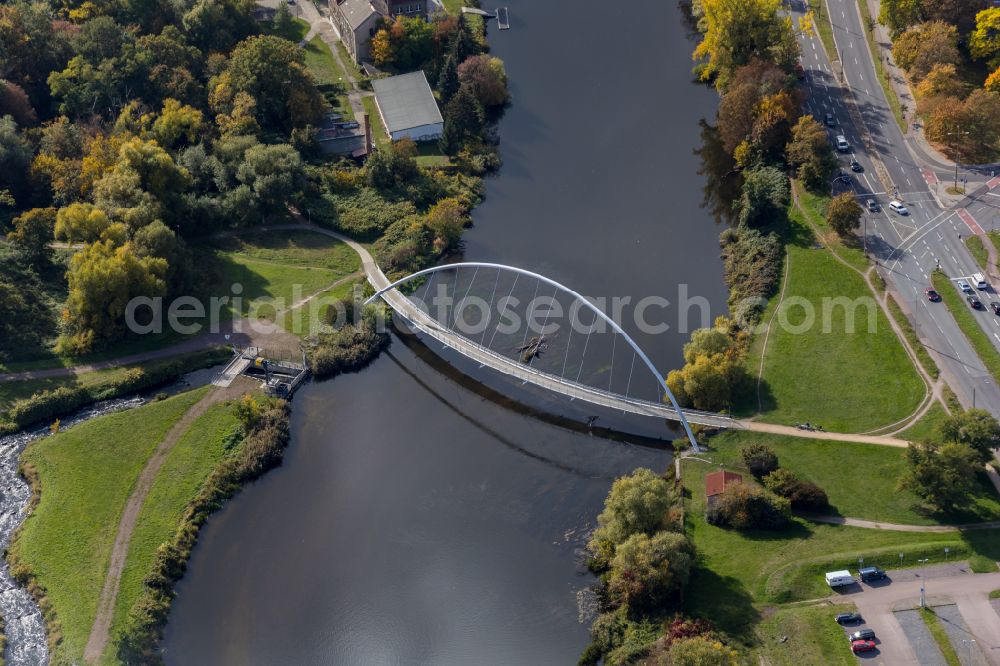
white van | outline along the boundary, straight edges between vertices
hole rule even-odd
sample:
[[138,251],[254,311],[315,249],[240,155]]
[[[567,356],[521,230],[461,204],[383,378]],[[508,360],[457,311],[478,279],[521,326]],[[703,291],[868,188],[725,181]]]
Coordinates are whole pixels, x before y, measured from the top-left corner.
[[836,138],[836,146],[838,151],[842,152],[846,152],[850,150],[850,146],[845,136],[839,134]]
[[855,583],[855,580],[848,570],[843,570],[839,571],[827,572],[825,575],[826,582],[831,587],[836,587],[850,585]]
[[977,289],[982,290],[987,289],[988,285],[982,273],[974,273],[971,278]]

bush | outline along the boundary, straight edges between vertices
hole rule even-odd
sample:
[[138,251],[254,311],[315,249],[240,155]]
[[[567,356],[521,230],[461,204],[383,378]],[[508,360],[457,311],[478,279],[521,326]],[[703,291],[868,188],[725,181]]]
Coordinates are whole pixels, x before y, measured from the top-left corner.
[[751,483],[736,483],[726,487],[724,491],[706,511],[706,519],[711,525],[728,526],[737,529],[778,529],[787,526],[790,516],[790,504],[788,500],[779,497]]
[[740,456],[746,466],[753,476],[760,479],[766,476],[778,468],[778,459],[773,450],[763,444],[757,443],[752,443],[740,449]]
[[338,194],[328,195],[336,209],[336,219],[332,221],[335,227],[344,233],[363,240],[373,240],[382,234],[394,223],[415,214],[417,210],[410,201],[393,202],[383,197],[375,188],[362,187],[347,194]]
[[694,547],[683,534],[660,532],[652,537],[640,533],[634,534],[616,548],[607,579],[608,591],[612,598],[634,610],[655,607],[684,586],[688,581],[694,561]]
[[725,281],[730,290],[729,303],[731,311],[739,314],[739,323],[744,326],[755,323],[759,318],[768,298],[774,294],[780,281],[783,258],[782,244],[775,233],[763,234],[759,230],[747,227],[726,230],[720,237]]
[[615,479],[598,520],[599,527],[594,531],[589,544],[598,567],[607,566],[614,555],[615,548],[636,533],[650,535],[666,528],[678,529],[679,513],[675,511],[679,498],[675,489],[667,480],[648,469],[641,468],[629,475]]
[[777,469],[764,477],[764,484],[767,489],[777,495],[789,500],[791,508],[798,510],[811,511],[822,511],[829,507],[828,498],[824,490],[814,483],[802,480],[789,470],[783,469]]
[[739,660],[737,652],[719,641],[700,636],[680,640],[673,644],[670,651],[670,666],[738,666]]

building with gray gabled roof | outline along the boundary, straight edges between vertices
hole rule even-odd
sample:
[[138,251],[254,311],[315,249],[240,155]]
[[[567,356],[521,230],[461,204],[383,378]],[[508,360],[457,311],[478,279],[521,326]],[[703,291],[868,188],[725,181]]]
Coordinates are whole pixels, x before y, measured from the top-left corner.
[[388,134],[393,141],[406,137],[417,141],[438,139],[443,132],[443,119],[436,101],[423,71],[419,70],[407,74],[372,80],[372,85],[378,110]]

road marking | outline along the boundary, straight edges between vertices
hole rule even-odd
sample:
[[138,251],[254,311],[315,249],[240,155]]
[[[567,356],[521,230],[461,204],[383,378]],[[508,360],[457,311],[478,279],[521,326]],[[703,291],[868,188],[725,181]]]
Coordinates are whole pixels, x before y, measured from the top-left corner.
[[984,231],[972,216],[965,208],[962,208],[957,211],[958,215],[975,234],[980,235],[984,234]]

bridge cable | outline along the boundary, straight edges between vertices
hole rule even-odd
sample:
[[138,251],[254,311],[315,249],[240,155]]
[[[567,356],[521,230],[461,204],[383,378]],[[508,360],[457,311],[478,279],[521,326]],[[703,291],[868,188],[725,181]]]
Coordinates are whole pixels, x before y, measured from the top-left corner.
[[[501,322],[503,317],[502,318],[502,314],[498,319],[498,321],[491,338],[488,348],[492,349],[493,342],[497,333]],[[519,274],[515,273],[515,278],[512,285],[510,292],[508,295],[507,300],[511,297],[518,281]]]
[[[579,383],[580,376],[581,376],[585,358],[586,352],[589,345],[589,341],[590,337],[593,332],[593,326],[591,326],[590,330],[588,330],[587,336],[585,340],[585,344],[581,358],[580,365],[578,370],[578,374],[576,379],[576,383]],[[596,324],[598,318],[596,314],[594,317],[594,324]]]
[[609,373],[609,385],[608,392],[612,393],[613,370],[617,337],[618,337],[617,333],[613,333],[613,344],[611,356],[611,365]]
[[[547,326],[547,322],[552,312],[552,308],[550,307],[547,312],[541,328],[539,331],[540,338],[544,338],[544,332]],[[558,286],[554,290],[552,298],[554,302],[555,301],[559,291]],[[529,358],[528,365],[530,366],[535,357]]]
[[[479,267],[477,266],[474,272],[473,276],[461,301],[456,302],[452,315],[452,323],[449,328],[453,330],[456,323],[460,307],[459,306],[465,302],[470,292],[478,273]],[[456,273],[456,281],[455,286],[458,287],[458,277]]]
[[[525,331],[522,342],[522,348],[526,345],[528,335],[530,328],[526,321],[525,326]],[[536,280],[536,286],[532,300],[529,304],[530,307],[537,297],[539,286],[542,283],[538,280]]]
[[[491,309],[494,304],[496,291],[502,271],[498,267],[496,280],[491,294],[490,302],[489,303]],[[488,328],[488,319],[487,324],[484,328],[483,333],[481,337],[480,346],[483,346],[483,342],[485,341],[485,335]]]
[[634,367],[635,360],[637,355],[633,349],[633,355],[629,373],[625,396],[629,397],[630,388]]

